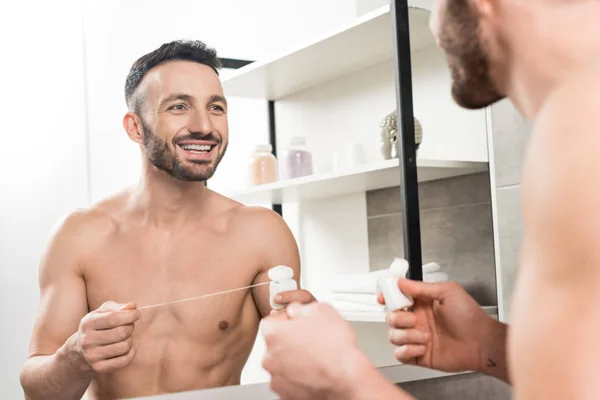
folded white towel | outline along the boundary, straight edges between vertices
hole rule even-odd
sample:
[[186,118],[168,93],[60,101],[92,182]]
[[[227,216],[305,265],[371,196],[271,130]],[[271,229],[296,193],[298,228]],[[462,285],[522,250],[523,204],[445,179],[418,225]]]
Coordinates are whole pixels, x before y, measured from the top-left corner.
[[439,270],[441,268],[439,264],[435,262],[432,262],[425,264],[422,266],[422,270],[423,274],[435,272]]
[[448,275],[442,272],[434,272],[432,273],[424,273],[423,276],[423,281],[427,283],[433,283],[444,282],[448,281]]
[[[389,269],[385,269],[374,271],[367,273],[360,273],[344,274],[336,276],[329,282],[327,289],[334,293],[355,294],[376,295],[378,291],[377,281],[381,278],[389,275]],[[424,282],[442,282],[448,280],[448,276],[442,272],[437,272],[442,267],[436,262],[430,262],[422,266],[423,278]]]
[[385,306],[381,305],[370,305],[360,304],[342,301],[333,301],[330,303],[336,310],[340,311],[363,312],[385,312]]
[[332,293],[331,298],[335,301],[341,301],[358,304],[379,306],[380,305],[377,301],[377,294],[349,293]]
[[346,293],[377,294],[377,282],[379,278],[389,275],[389,270],[387,269],[365,273],[358,273],[339,275],[333,278],[328,284],[328,288],[331,292]]

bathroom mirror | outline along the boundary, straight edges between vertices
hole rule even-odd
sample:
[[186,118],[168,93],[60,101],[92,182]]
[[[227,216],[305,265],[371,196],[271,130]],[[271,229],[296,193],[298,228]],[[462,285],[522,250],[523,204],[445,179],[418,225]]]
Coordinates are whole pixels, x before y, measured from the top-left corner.
[[[5,373],[0,375],[3,399],[23,397],[17,376],[28,354],[28,341],[39,304],[38,267],[52,228],[69,212],[92,205],[138,181],[141,171],[139,147],[126,136],[123,127],[125,77],[135,59],[173,39],[198,39],[217,49],[224,66],[219,75],[229,106],[229,147],[215,175],[206,183],[209,189],[245,204],[270,208],[281,215],[297,240],[302,264],[301,285],[322,301],[331,303],[355,329],[360,345],[377,368],[405,368],[389,374],[400,383],[445,375],[398,364],[388,339],[384,308],[374,301],[376,276],[398,257],[410,259],[412,279],[457,281],[463,285],[490,314],[509,320],[508,300],[512,289],[521,229],[518,203],[521,155],[511,141],[523,140],[529,127],[505,101],[484,110],[466,111],[455,105],[450,95],[450,74],[443,53],[436,47],[428,27],[430,0],[347,0],[335,2],[316,0],[278,1],[184,0],[175,7],[165,7],[162,1],[89,1],[59,0],[39,15],[64,10],[60,31],[41,17],[36,26],[46,28],[27,39],[62,56],[60,66],[49,62],[44,76],[15,69],[5,76],[19,76],[36,87],[45,105],[38,115],[48,131],[30,152],[39,163],[24,162],[11,151],[22,146],[19,135],[9,134],[0,159],[4,187],[1,210],[0,237],[1,290],[3,304],[14,304],[14,298],[27,298],[17,309],[3,307],[1,317],[15,327],[6,333]],[[264,344],[258,329],[249,333],[253,349],[233,369],[241,370],[240,385],[248,387],[266,383],[270,378],[261,366]],[[6,117],[9,132],[19,132],[32,115],[19,109]],[[3,87],[27,105],[21,85],[8,80]],[[259,175],[257,153],[274,162],[267,175]],[[18,53],[33,66],[40,62],[29,54]],[[11,172],[18,165],[19,177]]]

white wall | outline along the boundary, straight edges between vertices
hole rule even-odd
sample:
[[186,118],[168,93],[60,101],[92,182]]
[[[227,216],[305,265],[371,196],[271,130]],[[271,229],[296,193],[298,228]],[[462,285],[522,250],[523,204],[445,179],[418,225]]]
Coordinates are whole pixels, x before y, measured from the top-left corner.
[[0,66],[0,119],[2,126],[0,137],[0,277],[0,355],[0,398],[7,399],[23,398],[19,380],[19,372],[28,354],[28,342],[39,299],[37,284],[37,265],[52,225],[63,215],[75,208],[87,205],[87,172],[84,109],[84,87],[80,9],[78,0],[32,1],[0,2],[0,45],[3,54]]

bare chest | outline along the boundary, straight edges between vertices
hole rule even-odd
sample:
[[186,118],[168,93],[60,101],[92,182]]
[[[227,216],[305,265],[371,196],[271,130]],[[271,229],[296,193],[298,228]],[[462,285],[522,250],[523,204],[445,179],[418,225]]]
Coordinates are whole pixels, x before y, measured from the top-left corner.
[[[250,290],[242,290],[219,295],[212,294],[251,285],[259,268],[249,252],[233,240],[223,236],[200,234],[195,237],[173,238],[145,235],[121,235],[105,246],[105,250],[93,257],[86,266],[86,287],[90,310],[94,310],[107,301],[122,303],[135,302],[140,308],[166,303],[171,304],[143,309],[138,329],[150,335],[169,335],[169,331],[177,327],[179,331],[201,336],[203,331],[211,335],[216,331],[227,331],[236,328],[249,312],[258,315],[254,306]],[[179,300],[201,297],[193,300],[181,301]]]

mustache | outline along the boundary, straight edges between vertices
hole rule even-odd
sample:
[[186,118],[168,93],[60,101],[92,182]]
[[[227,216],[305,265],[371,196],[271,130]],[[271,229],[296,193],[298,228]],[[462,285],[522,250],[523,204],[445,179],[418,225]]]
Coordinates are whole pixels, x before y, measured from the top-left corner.
[[222,141],[221,138],[216,136],[211,133],[205,134],[197,132],[193,132],[182,136],[177,137],[173,140],[174,144],[179,143],[183,141],[198,141],[202,140],[215,142],[217,144],[221,144]]

